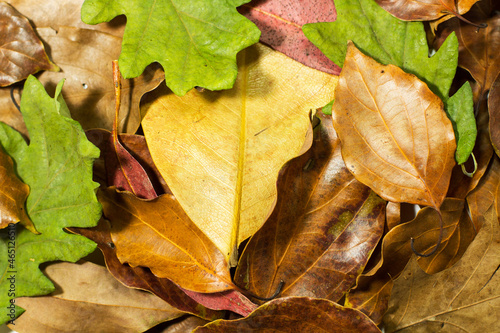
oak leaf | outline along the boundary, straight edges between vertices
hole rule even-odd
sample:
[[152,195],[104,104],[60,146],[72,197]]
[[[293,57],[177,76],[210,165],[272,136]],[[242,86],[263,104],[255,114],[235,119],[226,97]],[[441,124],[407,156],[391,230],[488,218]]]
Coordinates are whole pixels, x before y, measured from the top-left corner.
[[276,181],[279,171],[284,163],[307,149],[313,139],[306,137],[310,126],[309,111],[325,105],[332,99],[337,77],[307,67],[279,53],[261,45],[256,45],[238,53],[239,75],[234,88],[223,92],[204,92],[192,91],[182,98],[168,92],[142,108],[144,115],[142,125],[153,160],[180,204],[191,219],[215,244],[228,257],[232,254],[231,264],[236,263],[235,257],[238,244],[256,232],[263,224],[276,200]]

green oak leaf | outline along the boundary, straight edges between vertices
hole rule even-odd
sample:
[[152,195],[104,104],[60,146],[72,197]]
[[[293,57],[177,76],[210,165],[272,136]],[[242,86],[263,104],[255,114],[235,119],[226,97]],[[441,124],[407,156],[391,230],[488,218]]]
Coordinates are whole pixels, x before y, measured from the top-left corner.
[[177,95],[183,95],[193,87],[198,86],[213,90],[230,89],[233,85],[237,74],[236,55],[239,51],[257,42],[260,37],[260,31],[253,23],[237,12],[236,8],[249,0],[145,0],[141,1],[131,0],[86,0],[82,7],[81,15],[84,23],[95,24],[108,21],[119,15],[123,14],[127,16],[127,24],[124,34],[119,64],[122,75],[126,78],[138,77],[151,62],[158,62],[164,67],[167,86]]
[[[455,75],[458,62],[458,41],[456,36],[453,32],[434,55],[430,57],[425,31],[422,22],[414,22],[402,21],[394,17],[383,9],[373,0],[336,0],[337,20],[333,22],[326,22],[307,24],[302,27],[307,38],[312,42],[329,58],[342,68],[347,50],[347,41],[352,40],[357,48],[383,65],[391,64],[397,66],[406,72],[413,74],[426,83],[431,90],[447,104],[450,88]],[[457,149],[464,153],[469,149],[460,146],[474,146],[475,136],[458,133],[457,138]],[[459,130],[476,131],[473,106],[467,109],[463,108],[463,113],[468,113],[467,119],[474,119],[473,123],[469,121],[467,127],[452,125]],[[469,105],[465,100],[461,102],[463,106]],[[461,159],[469,157],[460,153]],[[466,98],[466,94],[461,94],[460,98]],[[464,140],[458,141],[459,135]]]
[[[54,291],[54,285],[38,268],[41,263],[58,260],[74,262],[93,251],[96,247],[95,243],[84,237],[67,233],[63,228],[70,227],[91,227],[96,226],[101,215],[101,206],[97,200],[95,193],[98,184],[92,181],[92,170],[93,160],[99,156],[99,150],[87,140],[85,133],[79,123],[70,118],[70,114],[61,93],[63,81],[58,84],[54,99],[49,96],[40,82],[32,75],[26,81],[21,101],[21,110],[30,135],[30,142],[28,146],[19,133],[5,124],[0,122],[0,144],[13,159],[19,177],[31,187],[26,203],[27,212],[40,234],[34,234],[20,226],[10,227],[1,231],[0,236],[0,269],[2,273],[0,281],[0,307],[5,310],[13,297],[44,295]],[[10,319],[7,311],[1,311],[0,322],[3,323]],[[13,260],[8,262],[8,254],[14,253]]]

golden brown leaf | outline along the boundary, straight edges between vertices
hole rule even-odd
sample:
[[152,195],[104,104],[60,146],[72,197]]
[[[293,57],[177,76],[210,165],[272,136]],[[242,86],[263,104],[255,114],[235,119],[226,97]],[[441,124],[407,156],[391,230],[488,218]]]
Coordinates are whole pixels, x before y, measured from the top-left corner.
[[446,194],[454,162],[454,155],[456,146],[452,125],[444,112],[441,100],[429,90],[428,86],[413,75],[405,73],[393,65],[383,66],[363,54],[350,42],[348,48],[346,59],[335,94],[336,100],[333,106],[333,117],[334,125],[342,144],[342,154],[348,168],[355,175],[356,179],[369,186],[383,198],[390,201],[427,205],[438,209]]
[[9,327],[19,332],[30,332],[34,333],[55,332],[142,332],[162,322],[180,317],[184,314],[154,295],[125,287],[111,276],[104,267],[88,262],[81,264],[63,263],[50,264],[45,270],[46,275],[54,282],[56,289],[50,296],[16,298],[15,303],[27,310]]
[[193,221],[216,245],[228,257],[232,252],[234,261],[238,244],[256,232],[265,221],[276,200],[276,181],[279,171],[285,162],[305,151],[310,145],[311,140],[305,140],[310,124],[309,111],[325,105],[332,99],[337,77],[314,70],[262,45],[258,44],[238,53],[239,74],[233,89],[220,92],[199,92],[194,89],[181,98],[169,92],[142,108],[145,115],[142,124],[147,142],[155,163],[179,202]]
[[443,17],[448,18],[455,16],[464,14],[469,11],[472,6],[480,0],[421,0],[417,1],[413,0],[375,0],[379,5],[394,16],[402,20],[411,21],[429,21],[438,19]]
[[228,290],[233,288],[227,264],[223,255],[207,237],[192,223],[173,196],[169,195],[163,195],[151,201],[142,200],[130,193],[123,192],[118,194],[113,187],[97,193],[99,200],[102,204],[105,217],[110,221],[112,226],[111,235],[119,260],[132,266],[142,266],[149,267],[156,276],[168,279],[185,289],[200,292],[215,292]]
[[495,332],[500,331],[500,321],[498,321],[498,309],[500,305],[500,272],[498,268],[500,264],[500,226],[498,217],[492,206],[485,216],[485,224],[461,260],[453,267],[434,275],[428,275],[419,268],[414,257],[397,280],[394,287],[389,309],[384,319],[384,324],[387,332]]

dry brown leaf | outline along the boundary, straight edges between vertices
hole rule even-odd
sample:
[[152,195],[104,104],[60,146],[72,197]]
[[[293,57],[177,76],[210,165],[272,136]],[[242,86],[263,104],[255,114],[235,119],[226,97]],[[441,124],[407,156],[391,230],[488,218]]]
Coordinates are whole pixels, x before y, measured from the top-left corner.
[[350,41],[346,59],[335,94],[336,100],[333,106],[333,117],[334,125],[342,144],[342,155],[347,166],[359,181],[369,186],[382,197],[389,201],[426,205],[439,209],[447,191],[452,169],[455,164],[454,157],[456,146],[452,124],[445,114],[441,100],[429,90],[428,86],[413,75],[405,73],[397,67],[391,65],[383,66],[361,53]]
[[384,324],[387,332],[496,332],[500,331],[500,321],[498,321],[498,310],[500,306],[500,272],[498,268],[500,264],[500,226],[498,216],[492,207],[485,216],[485,224],[461,260],[451,268],[434,275],[428,275],[419,268],[414,256],[395,283],[388,311],[384,318]]
[[19,132],[26,138],[28,137],[28,132],[21,113],[13,101],[13,98],[19,107],[20,100],[20,90],[13,87],[4,88],[0,88],[0,121],[5,123]]
[[43,44],[33,29],[28,19],[7,3],[1,0],[0,8],[0,86],[4,87],[25,79],[30,75],[42,70],[53,70],[57,71],[58,67],[50,61],[45,51]]
[[233,285],[229,273],[229,268],[223,255],[207,237],[192,223],[173,196],[169,195],[163,195],[151,201],[142,200],[130,193],[124,192],[118,193],[113,187],[98,192],[98,197],[103,206],[104,215],[111,223],[111,236],[116,249],[116,255],[122,263],[127,263],[134,267],[139,266],[149,267],[156,276],[168,279],[185,289],[203,293],[208,292],[215,292],[233,289]]
[[45,270],[46,275],[54,282],[56,289],[50,296],[16,298],[16,304],[27,310],[8,327],[12,329],[21,332],[39,333],[46,332],[127,332],[133,333],[142,332],[162,322],[180,317],[185,313],[174,308],[153,294],[125,287],[111,276],[104,267],[88,262],[77,264],[62,262],[49,265]]
[[421,0],[417,1],[413,0],[375,0],[379,5],[394,16],[402,20],[411,21],[429,21],[439,19],[444,17],[449,18],[455,16],[464,14],[469,11],[472,6],[480,0]]
[[231,263],[235,263],[237,246],[260,228],[269,214],[276,200],[276,181],[279,171],[285,162],[309,148],[311,140],[305,140],[310,124],[309,111],[325,105],[332,99],[337,77],[311,69],[259,43],[238,53],[239,73],[233,89],[220,92],[199,92],[194,89],[181,98],[169,92],[142,108],[145,115],[142,124],[153,159],[175,196],[195,224],[211,239],[227,258],[233,253]]

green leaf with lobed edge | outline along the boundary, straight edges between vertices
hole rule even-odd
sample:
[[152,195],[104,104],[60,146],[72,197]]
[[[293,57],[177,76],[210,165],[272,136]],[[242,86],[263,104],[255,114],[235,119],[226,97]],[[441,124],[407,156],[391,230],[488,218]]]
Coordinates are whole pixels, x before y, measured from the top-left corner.
[[167,86],[177,95],[183,95],[193,87],[198,86],[213,90],[230,89],[233,85],[237,74],[236,55],[239,51],[257,42],[260,36],[260,31],[253,23],[237,12],[236,7],[249,1],[243,0],[217,0],[205,1],[183,0],[147,0],[143,1],[125,0],[86,0],[82,7],[82,20],[90,25],[108,21],[119,15],[123,14],[127,16],[127,26],[125,30],[119,62],[122,75],[126,78],[138,77],[149,63],[158,62],[164,67]]
[[[99,150],[88,141],[79,123],[71,119],[69,111],[62,97],[61,91],[63,82],[58,83],[54,99],[49,96],[40,82],[31,75],[26,82],[21,101],[21,109],[32,141],[28,146],[19,133],[3,123],[0,123],[0,143],[15,162],[16,171],[21,179],[30,186],[31,191],[26,202],[27,211],[36,228],[42,234],[36,235],[19,226],[15,229],[9,228],[0,235],[0,256],[8,259],[8,250],[15,249],[15,255],[12,262],[0,261],[0,270],[2,274],[0,281],[0,306],[5,309],[13,297],[43,295],[55,290],[53,285],[38,268],[41,263],[58,260],[75,262],[95,249],[95,243],[81,236],[69,234],[63,230],[67,227],[91,227],[96,225],[101,215],[101,207],[96,198],[95,190],[98,185],[92,181],[92,161],[99,156]],[[10,319],[6,310],[0,316],[0,323]],[[14,274],[15,288],[11,286],[9,279]],[[13,294],[9,294],[9,289],[14,289]]]

